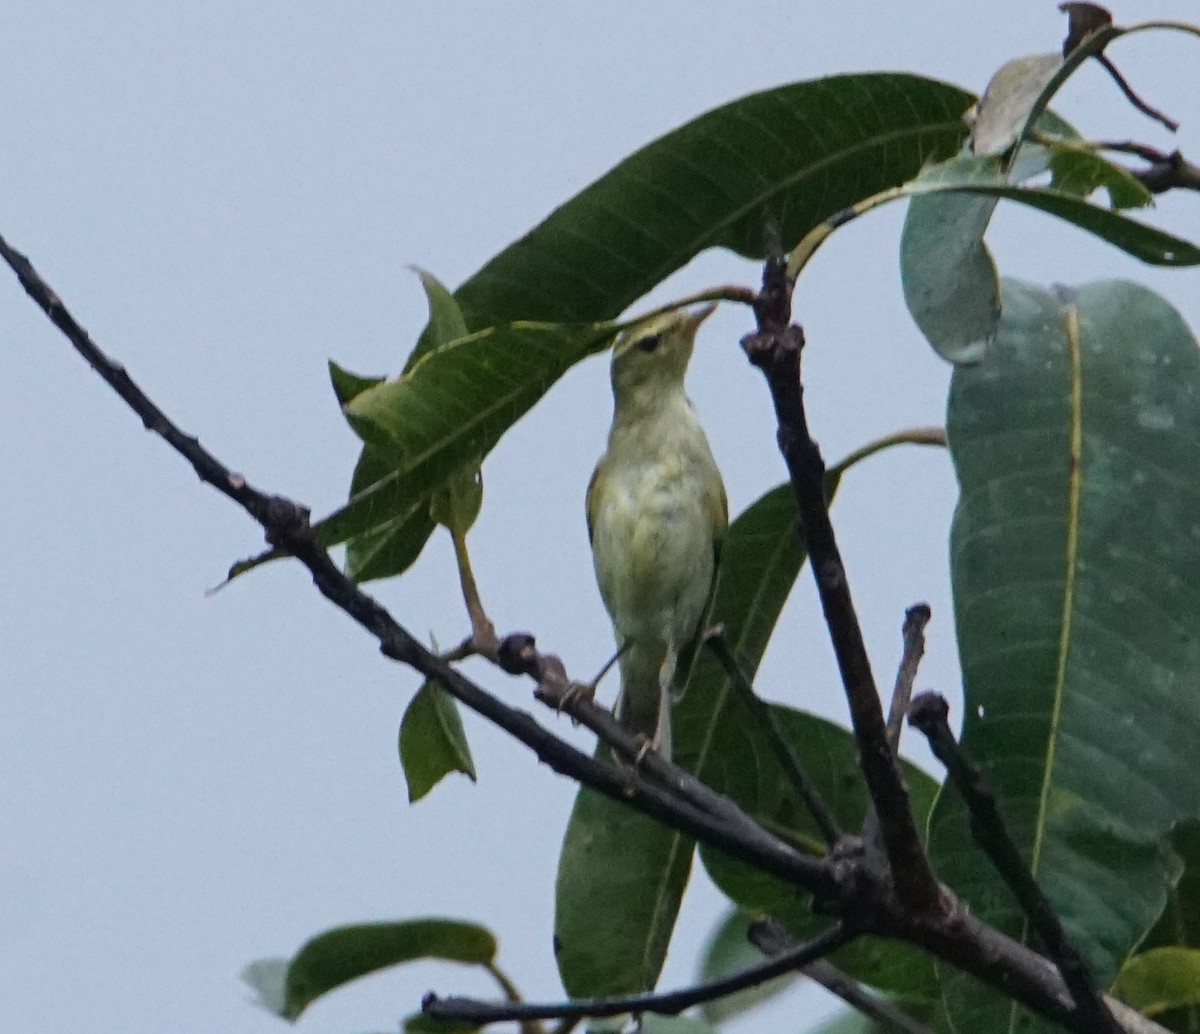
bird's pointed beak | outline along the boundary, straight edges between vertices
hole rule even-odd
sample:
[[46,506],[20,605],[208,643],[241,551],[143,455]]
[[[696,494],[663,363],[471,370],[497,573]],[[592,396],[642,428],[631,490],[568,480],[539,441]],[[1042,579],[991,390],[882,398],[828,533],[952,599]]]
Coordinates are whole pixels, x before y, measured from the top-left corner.
[[717,302],[713,302],[692,311],[687,318],[686,325],[691,332],[695,333],[701,324],[717,309]]

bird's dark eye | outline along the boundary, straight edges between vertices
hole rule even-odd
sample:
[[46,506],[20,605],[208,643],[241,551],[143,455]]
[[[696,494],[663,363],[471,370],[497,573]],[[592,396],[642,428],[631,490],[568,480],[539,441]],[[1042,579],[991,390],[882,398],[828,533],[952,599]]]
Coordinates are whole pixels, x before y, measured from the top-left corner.
[[652,352],[657,348],[660,343],[662,338],[661,334],[656,334],[637,341],[637,347],[641,350],[648,353]]

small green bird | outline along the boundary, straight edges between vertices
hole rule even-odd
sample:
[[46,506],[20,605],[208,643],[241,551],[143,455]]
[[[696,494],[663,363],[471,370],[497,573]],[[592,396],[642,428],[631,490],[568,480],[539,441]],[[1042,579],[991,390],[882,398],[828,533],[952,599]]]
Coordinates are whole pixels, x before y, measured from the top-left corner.
[[676,311],[650,319],[623,334],[615,343],[611,371],[615,410],[606,451],[595,469],[587,492],[587,520],[597,580],[618,641],[621,689],[616,715],[628,730],[650,737],[650,747],[670,759],[672,689],[680,654],[696,642],[713,591],[720,542],[728,523],[726,492],[707,440],[683,387],[698,328],[716,306],[711,305],[691,313]]

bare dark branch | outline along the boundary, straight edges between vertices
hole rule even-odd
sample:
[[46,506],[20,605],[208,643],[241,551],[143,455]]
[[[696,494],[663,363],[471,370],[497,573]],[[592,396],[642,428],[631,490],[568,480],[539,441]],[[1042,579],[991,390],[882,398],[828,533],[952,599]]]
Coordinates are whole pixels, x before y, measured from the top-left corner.
[[898,750],[903,722],[912,696],[913,687],[920,661],[923,656],[925,647],[924,630],[931,618],[931,609],[927,603],[918,603],[907,609],[902,629],[903,649],[890,704],[887,725],[888,741],[894,753]]
[[[930,1029],[910,1016],[889,1000],[869,992],[827,959],[819,959],[801,968],[800,972],[840,998],[857,1011],[879,1023],[886,1029],[904,1034],[932,1034]],[[751,923],[748,933],[749,941],[770,958],[792,949],[797,941],[784,926],[774,919],[764,918]]]
[[1135,92],[1109,58],[1103,54],[1098,54],[1097,59],[1114,80],[1130,103],[1142,113],[1161,124],[1173,133],[1178,131],[1179,123],[1159,110],[1151,106],[1146,102]]
[[854,938],[854,933],[838,926],[782,954],[730,976],[677,991],[620,997],[591,999],[551,1004],[514,1004],[503,1002],[489,1002],[457,997],[439,998],[431,993],[422,1001],[422,1012],[431,1018],[482,1024],[502,1021],[614,1016],[626,1013],[651,1013],[675,1015],[690,1007],[721,998],[796,970],[828,954]]
[[941,907],[941,894],[919,836],[909,802],[908,791],[888,739],[879,698],[827,506],[824,462],[808,427],[800,371],[804,336],[800,327],[791,323],[791,286],[782,256],[767,261],[760,296],[755,308],[759,331],[743,338],[742,345],[751,362],[762,370],[770,390],[778,421],[777,441],[786,463],[797,502],[802,531],[848,703],[864,776],[876,811],[897,894],[915,912],[935,912]]
[[1119,1034],[1122,1029],[1112,1015],[1077,949],[1068,936],[1051,904],[1042,892],[1011,836],[996,799],[979,769],[970,762],[955,739],[947,720],[948,706],[944,698],[934,693],[921,693],[912,702],[909,721],[928,739],[932,751],[945,766],[950,780],[962,798],[968,810],[972,835],[1016,899],[1057,966],[1075,1001],[1076,1027],[1082,1034]]

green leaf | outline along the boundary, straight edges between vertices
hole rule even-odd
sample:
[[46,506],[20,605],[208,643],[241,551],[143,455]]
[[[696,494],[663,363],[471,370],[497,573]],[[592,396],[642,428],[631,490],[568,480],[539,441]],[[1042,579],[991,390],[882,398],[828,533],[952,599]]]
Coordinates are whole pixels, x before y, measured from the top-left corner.
[[[746,715],[726,715],[714,753],[719,755],[724,776],[714,787],[729,796],[761,824],[812,855],[824,854],[825,846],[812,820],[790,787],[776,759]],[[870,801],[859,770],[856,742],[849,731],[822,718],[779,705],[771,705],[788,741],[843,829],[860,830]],[[754,914],[768,914],[784,923],[799,937],[812,937],[829,925],[829,918],[816,915],[792,887],[702,845],[701,857],[712,880],[731,900]],[[932,963],[915,949],[899,943],[863,938],[831,955],[831,961],[857,979],[907,1000],[932,1000],[939,994]],[[922,827],[938,790],[936,781],[910,764],[902,763],[916,821]]]
[[[565,835],[556,891],[557,959],[564,986],[573,997],[634,993],[653,986],[662,965],[690,867],[692,842],[624,806],[581,789]],[[789,484],[768,491],[732,523],[722,544],[721,569],[712,613],[751,675],[757,667],[804,557],[796,530],[796,508]],[[723,745],[729,736],[740,743],[745,717],[719,666],[702,653],[684,696],[673,713],[675,761],[721,790],[730,756]],[[832,495],[845,469],[882,450],[903,443],[941,444],[940,431],[918,428],[869,443],[829,472],[828,490]]]
[[[607,328],[521,323],[480,331],[432,350],[398,380],[384,382],[357,395],[345,408],[346,415],[362,439],[375,449],[365,449],[355,479],[356,491],[348,503],[317,526],[326,546],[368,533],[377,533],[388,524],[422,520],[418,507],[427,519],[429,493],[474,458],[486,455],[512,423],[531,408],[574,363],[607,347],[612,332]],[[359,565],[353,568],[358,578],[366,578]],[[371,474],[376,480],[357,488]]]
[[[446,527],[453,535],[463,537],[478,517],[482,504],[481,455],[469,459],[462,469],[451,474],[432,494],[430,504],[430,515],[435,522]],[[433,348],[467,336],[469,332],[459,306],[450,291],[428,272],[417,269],[428,300],[430,333],[424,340]],[[424,353],[418,349],[410,356],[405,368],[405,372],[411,369]]]
[[1145,262],[1156,265],[1185,266],[1200,263],[1200,249],[1194,244],[1110,210],[1090,203],[1076,194],[1046,187],[1032,187],[1009,183],[997,166],[996,159],[985,156],[964,156],[927,169],[917,178],[897,190],[894,196],[916,196],[950,191],[994,198],[1007,198],[1059,217],[1103,239]]
[[910,201],[901,238],[900,257],[902,287],[907,307],[921,332],[942,358],[953,363],[979,362],[994,335],[1000,316],[999,276],[992,255],[982,239],[999,200],[963,194],[915,197]]
[[1123,966],[1113,986],[1114,995],[1147,1016],[1156,1016],[1169,1010],[1200,1006],[1200,949],[1166,947],[1151,950],[1135,956]]
[[387,378],[379,377],[369,377],[356,374],[342,367],[330,359],[328,366],[331,383],[339,404],[344,406],[364,391],[384,382]]
[[1107,160],[1095,152],[1078,146],[1058,144],[1050,147],[1051,187],[1057,191],[1069,193],[1085,198],[1102,188],[1108,192],[1110,208],[1117,209],[1146,207],[1153,199],[1149,190],[1126,169]]
[[[1179,868],[1164,840],[1175,823],[1200,813],[1200,775],[1190,760],[1200,733],[1200,535],[1200,351],[1178,313],[1151,292],[1126,282],[1108,282],[1056,293],[1012,282],[1005,285],[1001,329],[984,365],[956,369],[950,395],[948,433],[961,488],[950,543],[956,622],[965,686],[963,749],[984,771],[1036,876],[1103,985],[1158,916]],[[986,921],[1024,939],[1024,921],[991,868],[972,844],[957,796],[946,793],[931,816],[930,846],[939,875]],[[958,1029],[1012,1030],[1016,1010],[961,978],[947,975],[947,998]]]
[[[395,506],[390,512],[382,505],[373,514],[372,520],[362,522],[362,529],[347,541],[346,567],[347,575],[357,583],[403,573],[415,562],[436,526],[431,513],[429,496],[419,496],[404,500],[396,498],[388,501]],[[364,445],[351,481],[350,494],[351,500],[381,484],[403,465],[404,459],[400,451],[372,445]],[[325,545],[332,545],[348,535],[330,533],[339,531],[336,525],[317,524],[315,529]]]
[[[765,956],[748,940],[747,933],[755,915],[742,909],[732,908],[715,925],[703,950],[698,978],[699,982],[707,982],[734,974],[762,962]],[[799,979],[799,974],[792,973],[705,1004],[700,1007],[704,1017],[715,1026],[729,1019],[740,1016],[784,992]]]
[[979,155],[1001,155],[1008,151],[1024,134],[1030,113],[1041,98],[1046,86],[1063,65],[1063,57],[1059,52],[1022,56],[1007,62],[993,76],[980,99],[973,120],[970,145],[973,152]]
[[608,321],[706,248],[723,247],[750,258],[762,258],[771,231],[784,241],[796,239],[830,215],[864,197],[913,177],[926,161],[954,154],[966,133],[961,117],[974,97],[950,85],[903,73],[842,75],[798,83],[750,95],[706,113],[643,147],[559,208],[531,232],[492,259],[454,292],[471,329],[519,319],[576,322]]
[[412,699],[403,717],[399,734],[399,751],[408,787],[410,802],[415,802],[425,796],[443,777],[452,772],[461,772],[474,782],[476,774],[461,718],[454,701],[436,682],[427,681]]
[[433,491],[430,501],[430,515],[435,522],[447,528],[452,535],[465,536],[478,517],[482,507],[483,485],[479,458],[471,458],[459,471],[454,473],[441,485]]
[[[1169,892],[1166,906],[1157,923],[1138,948],[1143,953],[1151,949],[1172,947],[1179,948],[1200,949],[1200,820],[1193,820],[1177,825],[1170,837],[1171,846],[1183,863],[1183,872],[1177,883]],[[1193,1034],[1200,1029],[1200,1001],[1193,1004],[1170,1010],[1156,1017],[1158,1023],[1182,1034]]]
[[[1000,198],[992,196],[941,192],[911,198],[901,240],[901,274],[906,303],[919,329],[941,357],[955,364],[979,362],[996,332],[1000,315],[1000,283],[994,260],[982,239]],[[1150,200],[1150,193],[1124,169],[1091,152],[1064,142],[1047,146],[1024,145],[1009,166],[997,158],[963,156],[923,172],[921,178],[939,179],[959,175],[1015,184],[1051,170],[1053,190],[1085,199],[1101,186],[1108,190],[1113,207],[1141,206]],[[1059,135],[1075,136],[1073,128],[1057,119],[1052,126]],[[1050,113],[1044,113],[1038,129],[1049,123]]]
[[[426,504],[419,499],[400,507],[384,521],[350,541],[347,548],[346,566],[348,575],[357,582],[401,572],[415,561],[432,531],[434,524]],[[401,461],[400,451],[381,445],[366,445],[361,453],[352,478],[350,493],[352,497],[387,476]],[[330,377],[336,396],[343,409],[364,392],[386,382],[384,378],[365,377],[352,373],[330,360],[329,365]],[[230,571],[230,576],[245,573],[273,555],[268,553]],[[322,525],[318,524],[315,529],[322,534]],[[337,544],[330,539],[325,545]]]
[[497,947],[494,936],[483,926],[454,920],[433,918],[400,922],[363,924],[334,928],[308,941],[291,960],[265,959],[248,965],[242,978],[258,992],[261,1005],[285,1019],[294,1020],[317,998],[351,981],[390,966],[425,959],[436,959],[486,966],[493,962]]
[[565,990],[573,998],[625,995],[651,989],[658,980],[691,866],[693,842],[635,811],[585,788],[577,794],[563,843],[556,882],[555,937],[556,959]]
[[418,267],[414,267],[425,291],[429,313],[429,320],[424,340],[428,346],[425,350],[417,349],[412,352],[405,364],[403,372],[408,372],[430,349],[467,336],[469,329],[458,303],[451,292],[432,274]]
[[1141,945],[1142,949],[1166,946],[1200,948],[1200,819],[1179,824],[1172,832],[1170,839],[1172,848],[1183,864],[1183,871],[1179,880],[1169,893],[1166,907],[1157,924]]

